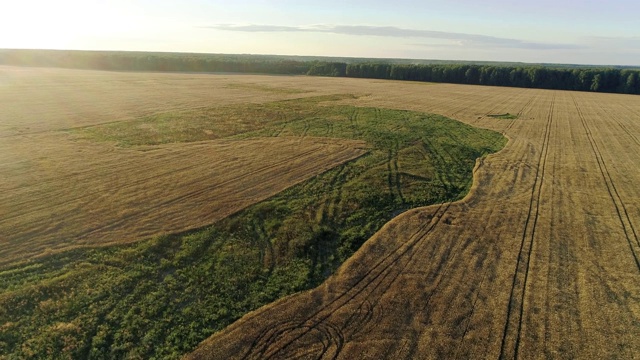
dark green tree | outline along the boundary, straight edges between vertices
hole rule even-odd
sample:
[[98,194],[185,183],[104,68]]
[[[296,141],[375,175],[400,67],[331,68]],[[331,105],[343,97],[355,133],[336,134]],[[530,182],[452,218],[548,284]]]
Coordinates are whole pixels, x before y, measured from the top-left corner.
[[602,75],[600,74],[596,74],[593,78],[590,88],[591,91],[597,92],[600,88],[601,87]]

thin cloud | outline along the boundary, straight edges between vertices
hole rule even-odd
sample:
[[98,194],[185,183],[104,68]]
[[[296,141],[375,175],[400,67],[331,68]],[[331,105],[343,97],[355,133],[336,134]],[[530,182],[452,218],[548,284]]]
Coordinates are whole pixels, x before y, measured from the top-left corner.
[[607,47],[623,49],[630,50],[636,50],[640,49],[640,36],[622,37],[614,37],[594,36],[584,38],[586,41],[591,44],[598,47]]
[[221,30],[233,31],[246,32],[296,32],[309,31],[309,30],[299,27],[282,26],[270,25],[243,25],[221,24],[210,26],[205,26],[205,28],[211,28]]
[[389,26],[358,26],[342,25],[330,26],[326,25],[298,26],[252,25],[219,24],[204,27],[219,30],[245,32],[304,32],[327,33],[356,36],[372,36],[406,38],[423,38],[449,40],[456,43],[449,46],[488,46],[504,48],[512,48],[538,50],[571,50],[584,48],[584,46],[572,44],[563,44],[531,42],[515,39],[497,37],[475,34],[413,29],[407,29]]

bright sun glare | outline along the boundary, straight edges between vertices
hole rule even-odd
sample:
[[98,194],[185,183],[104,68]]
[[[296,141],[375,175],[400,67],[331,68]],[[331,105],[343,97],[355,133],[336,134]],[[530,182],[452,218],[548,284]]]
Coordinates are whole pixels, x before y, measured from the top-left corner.
[[52,48],[62,49],[88,45],[93,40],[122,32],[128,31],[131,23],[123,14],[128,14],[123,7],[111,1],[104,2],[69,0],[53,1],[15,1],[3,6],[3,10],[0,16],[0,47],[11,48]]

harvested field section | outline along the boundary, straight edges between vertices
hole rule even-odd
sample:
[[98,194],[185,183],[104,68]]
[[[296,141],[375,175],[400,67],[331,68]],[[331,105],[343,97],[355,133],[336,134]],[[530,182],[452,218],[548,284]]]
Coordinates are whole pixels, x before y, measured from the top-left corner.
[[4,262],[47,252],[67,249],[81,245],[92,246],[134,241],[145,237],[203,226],[213,222],[364,153],[364,142],[311,138],[277,138],[230,141],[223,140],[132,149],[118,149],[111,146],[71,140],[65,135],[50,136],[32,135],[5,139],[0,146],[0,171],[3,180],[0,184],[0,260]]
[[[637,236],[640,224],[638,216],[639,148],[640,98],[631,96],[445,85],[424,88],[424,93],[404,93],[410,85],[358,99],[354,102],[453,114],[466,122],[502,131],[511,139],[506,149],[479,162],[472,192],[464,201],[412,210],[391,221],[362,247],[343,267],[320,287],[273,304],[251,314],[204,342],[191,358],[285,359],[294,357],[347,359],[361,357],[402,359],[425,358],[633,358],[640,355],[640,269],[636,260],[640,249]],[[518,114],[518,119],[490,119],[483,115],[495,113]]]

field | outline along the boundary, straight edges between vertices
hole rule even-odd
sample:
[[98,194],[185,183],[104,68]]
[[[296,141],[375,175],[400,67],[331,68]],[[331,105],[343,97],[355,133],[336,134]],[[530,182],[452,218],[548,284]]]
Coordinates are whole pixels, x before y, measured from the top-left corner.
[[[1,68],[0,75],[2,106],[0,154],[0,265],[0,354],[46,357],[57,352],[77,357],[177,357],[217,330],[191,354],[192,358],[427,358],[493,357],[634,358],[640,347],[640,254],[639,227],[640,99],[632,96],[351,79],[238,75],[119,73],[64,70]],[[502,137],[430,114],[438,114],[504,134],[510,141],[497,155],[504,142]],[[318,285],[251,312],[220,332],[226,324],[270,301]]]
[[[483,160],[476,169],[474,189],[463,201],[412,210],[394,219],[366,243],[340,270],[317,289],[284,299],[247,316],[203,343],[191,358],[335,358],[380,357],[398,359],[425,358],[632,358],[639,356],[640,342],[640,241],[639,173],[640,153],[640,98],[627,96],[514,89],[499,89],[447,85],[429,86],[389,83],[385,92],[376,88],[379,83],[368,82],[370,96],[355,101],[359,105],[409,109],[437,113],[502,132],[511,139],[504,150]],[[486,114],[518,114],[518,120],[491,119]]]
[[[364,153],[363,142],[325,139],[256,139],[234,142],[207,135],[208,129],[198,129],[208,142],[175,143],[131,149],[85,141],[70,130],[117,120],[137,118],[144,112],[134,106],[135,101],[149,101],[152,115],[180,109],[182,104],[159,104],[181,96],[170,96],[160,91],[149,97],[143,78],[127,74],[110,79],[99,73],[52,70],[32,71],[12,68],[3,78],[2,96],[4,100],[0,149],[0,172],[4,176],[1,184],[0,231],[0,264],[44,253],[48,254],[75,247],[130,242],[149,236],[180,231],[209,224],[301,181]],[[200,96],[206,92],[209,97],[205,101],[231,103],[238,98],[234,89],[225,94],[226,84],[212,92],[199,89]],[[188,92],[192,84],[185,84],[183,90]],[[217,124],[230,132],[226,124]],[[175,82],[167,86],[175,89]],[[271,99],[268,94],[262,100]]]

